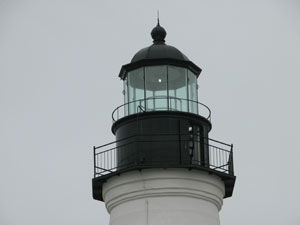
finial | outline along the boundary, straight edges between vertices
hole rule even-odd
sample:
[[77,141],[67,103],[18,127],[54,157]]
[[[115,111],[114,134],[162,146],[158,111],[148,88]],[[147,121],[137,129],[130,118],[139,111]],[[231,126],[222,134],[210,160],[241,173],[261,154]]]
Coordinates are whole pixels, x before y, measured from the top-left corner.
[[153,43],[156,44],[163,44],[165,42],[166,32],[164,28],[160,26],[159,19],[159,11],[157,11],[157,22],[158,22],[156,27],[152,29],[151,34],[151,35],[153,39]]

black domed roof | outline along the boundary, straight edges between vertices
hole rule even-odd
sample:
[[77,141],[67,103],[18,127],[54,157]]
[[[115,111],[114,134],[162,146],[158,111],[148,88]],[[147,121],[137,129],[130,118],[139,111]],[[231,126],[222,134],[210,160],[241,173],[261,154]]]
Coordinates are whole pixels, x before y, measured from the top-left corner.
[[150,46],[142,49],[135,54],[131,61],[131,63],[136,62],[141,60],[156,59],[174,59],[178,60],[189,61],[189,60],[183,53],[173,46],[167,45],[165,43],[166,32],[164,28],[160,26],[159,21],[156,27],[152,29],[151,35],[153,39],[153,44]]
[[150,46],[142,49],[135,54],[130,63],[122,66],[119,76],[121,79],[125,79],[128,72],[141,67],[146,66],[169,65],[178,66],[190,69],[198,77],[201,72],[201,68],[200,68],[192,62],[180,51],[176,48],[172,46],[165,44],[165,38],[167,33],[164,28],[159,25],[159,20],[157,26],[152,29],[151,34],[154,43]]
[[172,46],[164,44],[154,44],[150,46],[142,49],[135,54],[131,61],[131,63],[146,59],[167,59],[165,58],[180,60],[189,61],[189,59],[181,52],[176,48]]

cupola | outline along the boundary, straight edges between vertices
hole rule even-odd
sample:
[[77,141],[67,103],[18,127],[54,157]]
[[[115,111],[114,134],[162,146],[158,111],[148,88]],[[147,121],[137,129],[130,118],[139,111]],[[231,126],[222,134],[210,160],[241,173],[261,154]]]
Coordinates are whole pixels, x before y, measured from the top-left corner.
[[[153,44],[148,47],[142,49],[136,53],[129,64],[122,66],[119,76],[124,82],[124,116],[135,114],[141,111],[149,112],[152,111],[177,111],[198,114],[198,93],[197,79],[202,70],[187,58],[181,51],[174,47],[165,43],[166,31],[158,22],[157,26],[152,30],[151,35],[153,39]],[[210,114],[209,110],[206,110],[204,117],[209,118]]]

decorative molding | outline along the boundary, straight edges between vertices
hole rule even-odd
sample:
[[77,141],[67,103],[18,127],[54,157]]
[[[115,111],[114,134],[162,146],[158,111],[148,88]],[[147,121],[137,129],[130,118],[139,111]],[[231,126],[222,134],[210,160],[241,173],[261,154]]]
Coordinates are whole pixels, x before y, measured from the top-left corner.
[[191,171],[183,169],[146,169],[148,170],[137,171],[133,171],[111,178],[104,184],[103,195],[106,205],[106,207],[109,213],[117,206],[126,202],[141,199],[164,197],[181,197],[197,199],[209,202],[215,206],[220,212],[223,202],[223,197],[225,192],[224,183],[219,177],[200,171]]

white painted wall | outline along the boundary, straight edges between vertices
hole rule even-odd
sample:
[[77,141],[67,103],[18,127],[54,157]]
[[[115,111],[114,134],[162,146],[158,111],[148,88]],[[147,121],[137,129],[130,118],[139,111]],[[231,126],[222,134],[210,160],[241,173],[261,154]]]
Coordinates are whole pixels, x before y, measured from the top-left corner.
[[103,191],[103,195],[106,207],[110,215],[110,225],[193,225],[197,224],[214,225],[220,225],[219,212],[222,206],[225,187],[221,179],[214,175],[202,171],[183,169],[144,169],[146,170],[128,172],[111,178],[104,184]]

